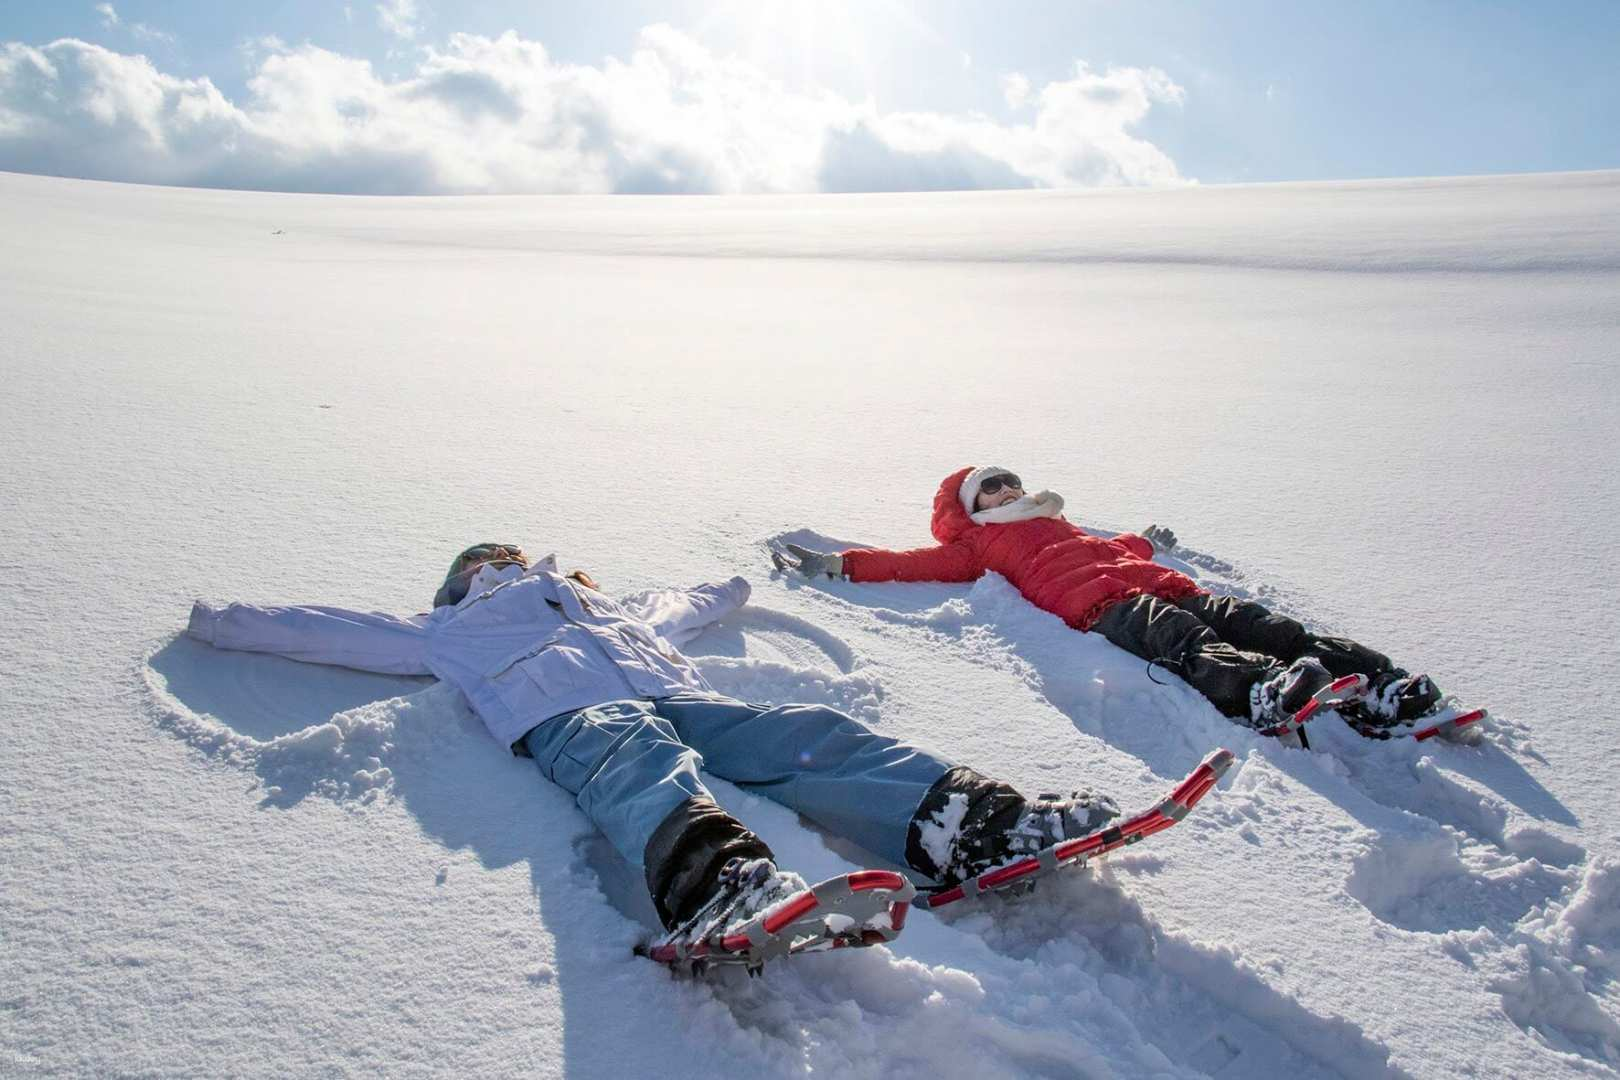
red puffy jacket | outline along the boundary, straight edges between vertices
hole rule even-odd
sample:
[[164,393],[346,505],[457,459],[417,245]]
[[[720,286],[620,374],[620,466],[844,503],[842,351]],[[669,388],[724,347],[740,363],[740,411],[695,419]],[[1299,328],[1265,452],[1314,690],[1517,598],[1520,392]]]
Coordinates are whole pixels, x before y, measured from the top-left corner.
[[1193,580],[1176,571],[1153,563],[1152,542],[1136,534],[1123,534],[1111,540],[1092,536],[1061,517],[982,525],[973,522],[961,504],[958,490],[971,468],[963,468],[944,479],[934,500],[932,531],[940,546],[904,551],[859,549],[843,552],[843,570],[852,581],[973,581],[989,569],[1001,574],[1031,602],[1080,630],[1088,630],[1111,605],[1144,593],[1172,601],[1204,592]]

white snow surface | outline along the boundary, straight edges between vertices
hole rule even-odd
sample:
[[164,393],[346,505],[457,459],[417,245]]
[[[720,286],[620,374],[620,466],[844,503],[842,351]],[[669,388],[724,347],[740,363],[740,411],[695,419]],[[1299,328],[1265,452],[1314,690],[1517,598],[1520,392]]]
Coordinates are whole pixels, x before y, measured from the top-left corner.
[[[0,174],[0,559],[9,587],[0,646],[0,1075],[1020,1076],[1612,1076],[1620,1062],[1620,726],[1615,723],[1616,420],[1620,404],[1620,173],[1127,192],[719,198],[358,198],[161,189]],[[455,550],[482,539],[553,551],[618,592],[750,574],[753,602],[690,646],[717,687],[754,700],[821,700],[1033,792],[1091,786],[1137,809],[1220,744],[1240,763],[1187,822],[1103,865],[1050,880],[1030,898],[915,916],[893,946],[784,962],[762,978],[676,979],[630,953],[652,919],[643,891],[562,792],[490,741],[452,692],[434,684],[210,650],[179,636],[192,597],[421,611]],[[1172,565],[1389,652],[1497,717],[1478,746],[1366,742],[1326,717],[1307,753],[1239,731],[1184,686],[1034,608],[994,574],[970,586],[790,582],[768,572],[767,543],[925,545],[932,492],[950,470],[991,459],[1065,495],[1069,518],[1106,531],[1168,523],[1187,545]],[[798,872],[817,879],[873,860],[777,806],[717,781],[716,792]]]

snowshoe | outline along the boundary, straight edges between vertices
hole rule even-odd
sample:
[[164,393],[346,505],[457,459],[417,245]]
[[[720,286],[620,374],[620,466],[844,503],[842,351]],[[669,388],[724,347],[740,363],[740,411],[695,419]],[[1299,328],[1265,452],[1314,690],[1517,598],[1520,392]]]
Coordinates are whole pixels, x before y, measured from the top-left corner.
[[672,968],[699,973],[711,964],[743,965],[756,976],[768,960],[802,953],[849,947],[864,947],[895,939],[902,930],[916,887],[900,873],[880,870],[856,871],[808,887],[798,875],[780,872],[769,859],[733,859],[721,870],[718,891],[698,912],[657,940],[637,947],[635,952]]
[[1392,669],[1375,676],[1360,700],[1340,707],[1338,711],[1349,726],[1363,736],[1375,739],[1411,737],[1421,741],[1438,736],[1453,741],[1469,741],[1479,730],[1475,725],[1487,718],[1486,710],[1467,708],[1443,693],[1427,675],[1411,675],[1400,669]]
[[1437,736],[1452,742],[1477,742],[1478,725],[1490,716],[1483,708],[1470,708],[1449,697],[1444,697],[1433,710],[1422,715],[1385,723],[1371,721],[1353,712],[1341,710],[1341,715],[1352,728],[1365,737],[1375,739],[1387,739],[1409,737],[1421,742]]
[[1082,866],[1092,859],[1140,841],[1177,823],[1208,793],[1231,766],[1235,758],[1229,750],[1220,749],[1210,755],[1172,791],[1151,808],[1117,824],[1112,824],[1072,839],[1066,839],[996,867],[981,872],[961,882],[923,890],[927,907],[934,910],[987,892],[1027,890],[1037,879],[1065,866]]
[[1296,661],[1267,680],[1257,682],[1251,691],[1251,714],[1253,725],[1260,734],[1277,737],[1289,745],[1305,745],[1303,725],[1321,711],[1338,708],[1349,702],[1359,701],[1365,695],[1368,682],[1365,676],[1357,674],[1334,678],[1317,659],[1306,657]]
[[1341,712],[1369,725],[1381,727],[1388,727],[1426,715],[1436,710],[1443,698],[1439,689],[1427,675],[1410,675],[1399,668],[1376,674],[1361,699],[1346,706]]

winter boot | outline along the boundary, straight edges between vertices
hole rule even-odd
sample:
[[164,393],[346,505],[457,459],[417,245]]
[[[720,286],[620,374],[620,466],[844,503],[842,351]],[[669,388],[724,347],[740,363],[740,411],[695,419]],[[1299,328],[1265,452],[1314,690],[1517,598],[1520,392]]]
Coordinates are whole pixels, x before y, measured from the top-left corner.
[[1063,841],[1085,836],[1100,829],[1119,816],[1119,809],[1112,798],[1086,790],[1074,790],[1066,797],[1053,793],[1045,793],[1028,802],[1023,813],[1009,830],[989,838],[980,861],[985,864],[971,871],[977,873],[988,867],[1040,851]]
[[1279,666],[1253,684],[1250,691],[1251,727],[1262,730],[1275,727],[1288,721],[1308,703],[1316,693],[1334,682],[1333,676],[1320,661],[1312,657],[1302,657],[1286,667]]
[[747,859],[736,857],[727,861],[719,873],[715,890],[710,897],[685,924],[675,929],[671,934],[693,942],[731,933],[756,916],[789,898],[808,889],[808,885],[798,874],[779,870],[771,859],[762,857]]
[[1362,698],[1341,710],[1354,727],[1390,728],[1433,712],[1441,703],[1442,695],[1435,683],[1426,675],[1411,675],[1397,668],[1375,674]]
[[1028,801],[1007,784],[989,779],[964,766],[951,770],[931,789],[913,819],[908,839],[908,863],[948,887],[995,867],[1067,840],[1091,834],[1119,815],[1113,799],[1087,791],[1074,791],[1067,798],[1049,793]]

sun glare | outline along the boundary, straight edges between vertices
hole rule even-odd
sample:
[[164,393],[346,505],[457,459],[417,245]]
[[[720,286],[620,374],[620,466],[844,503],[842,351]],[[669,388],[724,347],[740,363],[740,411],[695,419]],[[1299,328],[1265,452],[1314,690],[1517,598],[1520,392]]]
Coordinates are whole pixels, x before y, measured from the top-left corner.
[[695,29],[699,38],[728,46],[750,63],[799,86],[835,88],[858,99],[875,97],[879,85],[873,70],[873,52],[890,37],[918,37],[937,40],[940,36],[900,4],[875,0],[719,0],[699,22]]

